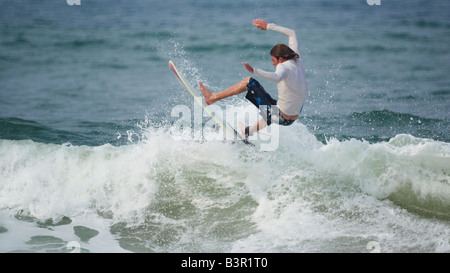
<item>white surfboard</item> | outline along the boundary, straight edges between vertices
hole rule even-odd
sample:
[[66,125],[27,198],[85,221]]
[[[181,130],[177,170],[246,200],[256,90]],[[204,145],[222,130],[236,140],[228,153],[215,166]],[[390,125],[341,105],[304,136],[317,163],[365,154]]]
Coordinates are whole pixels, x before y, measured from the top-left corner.
[[181,83],[194,98],[195,100],[204,110],[220,127],[224,129],[227,135],[227,139],[231,139],[240,140],[246,144],[252,144],[246,139],[235,129],[226,121],[221,118],[220,116],[214,115],[212,113],[208,108],[206,103],[201,96],[197,95],[185,80],[182,75],[175,66],[172,61],[169,61],[169,65],[171,69],[180,81]]

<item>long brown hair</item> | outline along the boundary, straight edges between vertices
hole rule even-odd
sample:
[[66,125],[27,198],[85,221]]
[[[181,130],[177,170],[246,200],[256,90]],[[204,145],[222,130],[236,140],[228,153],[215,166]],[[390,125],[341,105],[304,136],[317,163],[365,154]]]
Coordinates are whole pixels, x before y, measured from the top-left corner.
[[278,59],[281,57],[285,59],[285,60],[289,60],[293,59],[296,60],[300,58],[299,54],[296,53],[290,48],[286,45],[284,44],[278,44],[274,46],[270,52],[270,55],[275,57]]

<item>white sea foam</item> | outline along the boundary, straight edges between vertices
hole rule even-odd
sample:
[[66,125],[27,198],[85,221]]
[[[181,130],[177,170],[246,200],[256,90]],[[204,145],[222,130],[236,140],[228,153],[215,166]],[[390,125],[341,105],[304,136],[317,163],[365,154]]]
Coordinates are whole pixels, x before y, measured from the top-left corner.
[[[123,248],[135,251],[232,251],[367,251],[366,244],[370,241],[379,241],[383,251],[448,251],[448,223],[450,207],[450,144],[402,134],[388,141],[374,144],[358,140],[320,142],[299,122],[288,128],[280,127],[280,147],[274,152],[261,152],[259,148],[219,141],[200,141],[184,140],[172,135],[170,128],[143,128],[141,142],[118,147],[107,145],[97,147],[45,144],[28,141],[0,140],[0,207],[4,214],[33,218],[37,223],[68,216],[73,222],[70,227],[87,216],[99,218],[97,222],[116,227],[115,236],[120,241],[135,236],[150,241],[139,248],[133,245]],[[81,246],[95,252],[100,250],[89,244],[99,244],[93,239],[88,243]],[[114,241],[107,228],[97,226],[103,235]],[[401,241],[417,233],[416,242],[406,244]],[[131,227],[145,233],[132,235]],[[238,232],[232,228],[237,224],[243,229]],[[68,236],[65,242],[77,238]],[[425,230],[436,230],[433,235]],[[8,226],[8,220],[0,225]]]

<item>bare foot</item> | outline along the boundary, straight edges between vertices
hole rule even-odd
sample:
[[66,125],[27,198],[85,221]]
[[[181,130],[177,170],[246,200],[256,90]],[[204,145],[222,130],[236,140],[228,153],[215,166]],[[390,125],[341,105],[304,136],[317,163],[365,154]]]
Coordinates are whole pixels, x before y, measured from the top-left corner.
[[217,100],[214,100],[214,93],[213,93],[206,88],[200,81],[199,83],[200,89],[205,98],[205,101],[207,105],[213,104]]

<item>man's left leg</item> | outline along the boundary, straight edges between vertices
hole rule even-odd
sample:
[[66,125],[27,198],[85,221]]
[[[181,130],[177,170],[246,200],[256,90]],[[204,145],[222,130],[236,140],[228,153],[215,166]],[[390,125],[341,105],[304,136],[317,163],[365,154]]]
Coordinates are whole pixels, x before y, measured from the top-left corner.
[[248,129],[248,133],[246,130],[247,127],[241,122],[240,121],[238,125],[242,133],[242,134],[246,140],[250,135],[263,129],[267,126],[267,124],[264,118],[261,118],[257,123],[252,126],[249,126]]

